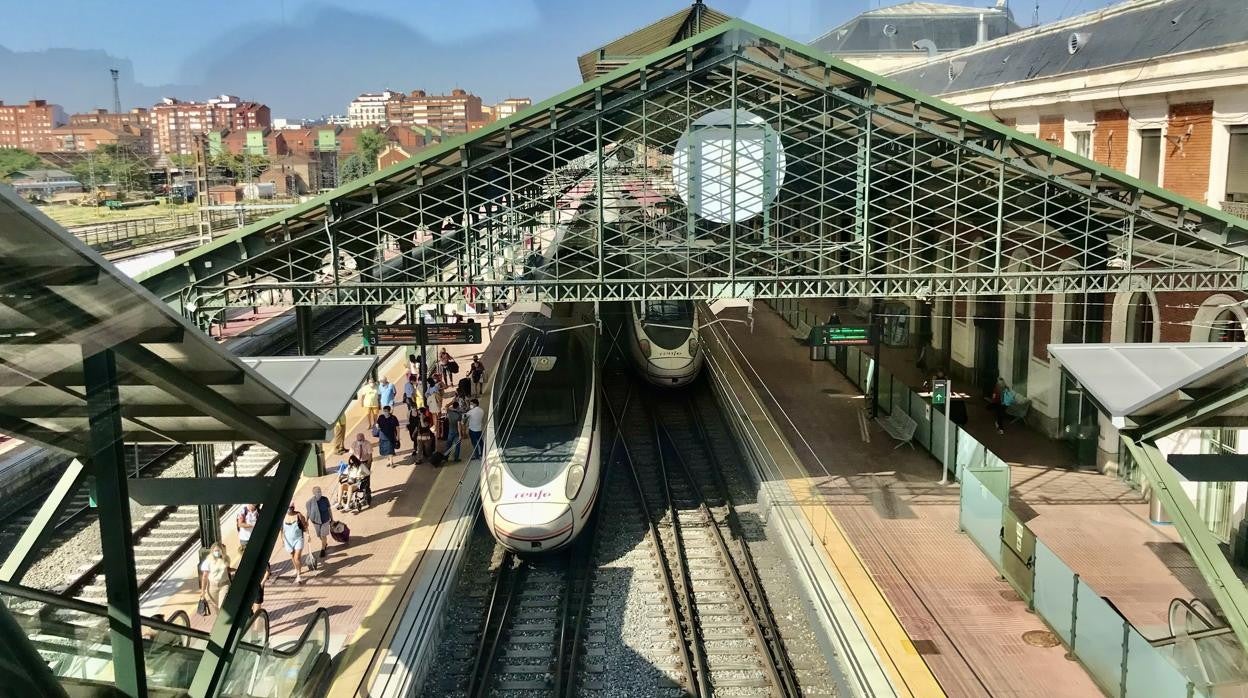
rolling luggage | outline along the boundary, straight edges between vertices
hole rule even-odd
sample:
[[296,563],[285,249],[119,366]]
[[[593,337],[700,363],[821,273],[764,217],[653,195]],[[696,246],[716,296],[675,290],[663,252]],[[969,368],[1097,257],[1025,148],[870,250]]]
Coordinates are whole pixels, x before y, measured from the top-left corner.
[[330,531],[331,535],[334,540],[345,545],[349,543],[350,537],[350,529],[345,522],[339,521],[335,521],[331,524]]

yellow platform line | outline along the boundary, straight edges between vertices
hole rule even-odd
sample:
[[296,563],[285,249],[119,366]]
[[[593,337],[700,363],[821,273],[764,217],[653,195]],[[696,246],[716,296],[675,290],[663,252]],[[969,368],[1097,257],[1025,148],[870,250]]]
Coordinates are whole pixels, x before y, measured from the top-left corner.
[[707,342],[707,348],[721,364],[728,365],[737,376],[725,376],[752,398],[755,404],[751,406],[746,399],[740,403],[759,434],[775,433],[777,449],[770,449],[794,501],[819,539],[837,583],[845,593],[851,609],[899,696],[919,698],[938,698],[946,696],[930,669],[903,628],[896,612],[868,570],[861,557],[828,507],[817,494],[812,494],[815,482],[785,436],[781,432],[733,356],[725,349],[722,327],[714,327],[712,333],[718,341]]

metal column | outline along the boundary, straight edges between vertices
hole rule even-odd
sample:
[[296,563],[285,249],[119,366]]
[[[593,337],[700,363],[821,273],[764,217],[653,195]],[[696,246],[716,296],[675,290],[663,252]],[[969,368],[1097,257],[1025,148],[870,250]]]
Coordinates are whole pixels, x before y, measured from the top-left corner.
[[99,525],[109,611],[109,624],[115,682],[119,691],[128,696],[145,697],[147,693],[130,508],[124,455],[116,357],[112,350],[105,350],[86,357],[83,362],[90,430],[89,450],[98,501]]
[[[373,307],[367,306],[361,306],[362,320],[364,328],[374,327],[376,324],[376,313]],[[375,356],[378,353],[374,342],[368,342],[366,348],[366,354]],[[370,371],[370,375],[373,380],[378,380],[377,368],[375,364]]]
[[[221,541],[221,536],[219,520],[217,513],[217,506],[213,504],[197,505],[201,545],[206,549],[214,543]],[[207,479],[215,477],[215,458],[214,447],[210,444],[198,444],[193,447],[194,475],[197,479]]]
[[298,343],[298,353],[303,356],[309,356],[314,354],[312,307],[308,306],[297,305],[295,309],[297,343]]

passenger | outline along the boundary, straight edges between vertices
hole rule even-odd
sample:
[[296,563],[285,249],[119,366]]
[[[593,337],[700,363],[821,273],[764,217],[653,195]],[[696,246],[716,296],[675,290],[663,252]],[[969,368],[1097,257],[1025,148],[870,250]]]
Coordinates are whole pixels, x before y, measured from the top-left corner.
[[348,509],[354,513],[358,513],[361,509],[359,499],[361,498],[354,496],[357,492],[361,494],[365,504],[371,506],[371,469],[368,463],[354,462],[349,465],[348,472]]
[[448,351],[444,349],[439,352],[438,362],[439,370],[444,384],[449,384],[451,380],[451,376],[449,372],[449,365],[451,358]]
[[485,419],[483,410],[478,399],[472,399],[470,403],[471,407],[465,415],[465,420],[472,448],[469,460],[483,458],[483,432]]
[[290,556],[296,584],[302,584],[302,557],[304,546],[304,540],[307,534],[307,520],[296,508],[293,503],[288,506],[288,510],[282,524],[283,543],[286,551]]
[[238,547],[240,558],[244,552],[258,519],[258,505],[254,504],[246,504],[239,513],[236,518],[236,527],[239,543]]
[[364,433],[357,433],[356,441],[353,442],[351,452],[353,457],[362,463],[369,465],[371,470],[372,454],[372,444],[366,440]]
[[409,354],[407,366],[407,378],[408,382],[419,379],[421,375],[420,365],[415,354]]
[[937,381],[946,379],[943,369],[937,369],[933,375],[923,383],[923,392],[930,392]]
[[453,396],[447,404],[445,412],[446,428],[446,442],[445,449],[448,453],[454,447],[454,456],[449,460],[459,461],[461,456],[460,446],[462,442],[461,422],[464,412],[460,396]]
[[456,395],[460,398],[466,400],[471,397],[473,392],[471,375],[465,375],[464,377],[459,379],[457,384]]
[[404,383],[403,401],[408,411],[409,419],[418,406],[416,399],[417,392],[416,387],[417,379],[409,375],[409,379]]
[[473,387],[472,396],[481,396],[485,377],[485,368],[483,363],[477,355],[474,355],[469,371],[469,375],[471,379]]
[[432,428],[430,416],[427,411],[418,415],[420,421],[418,425],[415,438],[417,463],[422,463],[427,459],[431,458],[435,448],[435,435]]
[[259,613],[263,607],[265,589],[271,573],[271,563],[265,560],[265,570],[260,581],[256,596],[251,607],[251,613],[253,616]]
[[457,397],[457,401],[460,409],[460,418],[458,422],[459,436],[460,440],[467,442],[469,438],[466,415],[470,407],[470,396]]
[[362,388],[358,396],[362,407],[366,409],[368,422],[370,426],[374,424],[377,417],[380,413],[380,397],[377,385],[373,379],[369,379]]
[[393,458],[396,452],[401,446],[399,438],[399,420],[393,415],[391,406],[384,406],[376,424],[377,433],[379,440],[379,449],[380,455],[388,457],[387,466],[393,467]]
[[396,398],[397,389],[395,385],[389,382],[388,378],[383,376],[378,387],[378,392],[379,404],[383,410],[388,407],[393,408]]
[[306,517],[315,536],[320,538],[321,543],[320,556],[323,560],[327,555],[328,538],[333,518],[331,502],[327,497],[323,496],[320,486],[313,488],[312,495],[305,505]]
[[333,446],[335,455],[340,455],[347,452],[345,445],[346,420],[345,413],[340,414],[334,425],[333,438]]
[[990,409],[993,413],[995,425],[999,434],[1004,434],[1003,428],[1006,422],[1005,401],[1009,389],[1004,379],[999,377],[988,400]]
[[229,558],[222,543],[216,541],[210,548],[200,565],[201,579],[201,599],[207,601],[212,611],[219,611],[219,605],[223,589],[229,584],[230,578]]
[[434,431],[435,438],[443,438],[444,435],[441,429],[441,423],[442,399],[441,392],[435,379],[431,378],[429,381],[429,386],[425,394],[426,406],[430,414],[431,426]]

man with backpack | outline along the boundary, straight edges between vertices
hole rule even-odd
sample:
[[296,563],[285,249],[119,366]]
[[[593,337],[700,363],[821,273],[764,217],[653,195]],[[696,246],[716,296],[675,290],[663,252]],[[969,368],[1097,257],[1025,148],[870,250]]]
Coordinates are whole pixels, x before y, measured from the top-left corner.
[[327,549],[331,526],[333,522],[333,508],[329,499],[323,495],[320,487],[313,487],[312,496],[306,503],[306,518],[310,525],[313,536],[320,538],[321,546],[319,557],[323,559],[327,556]]

